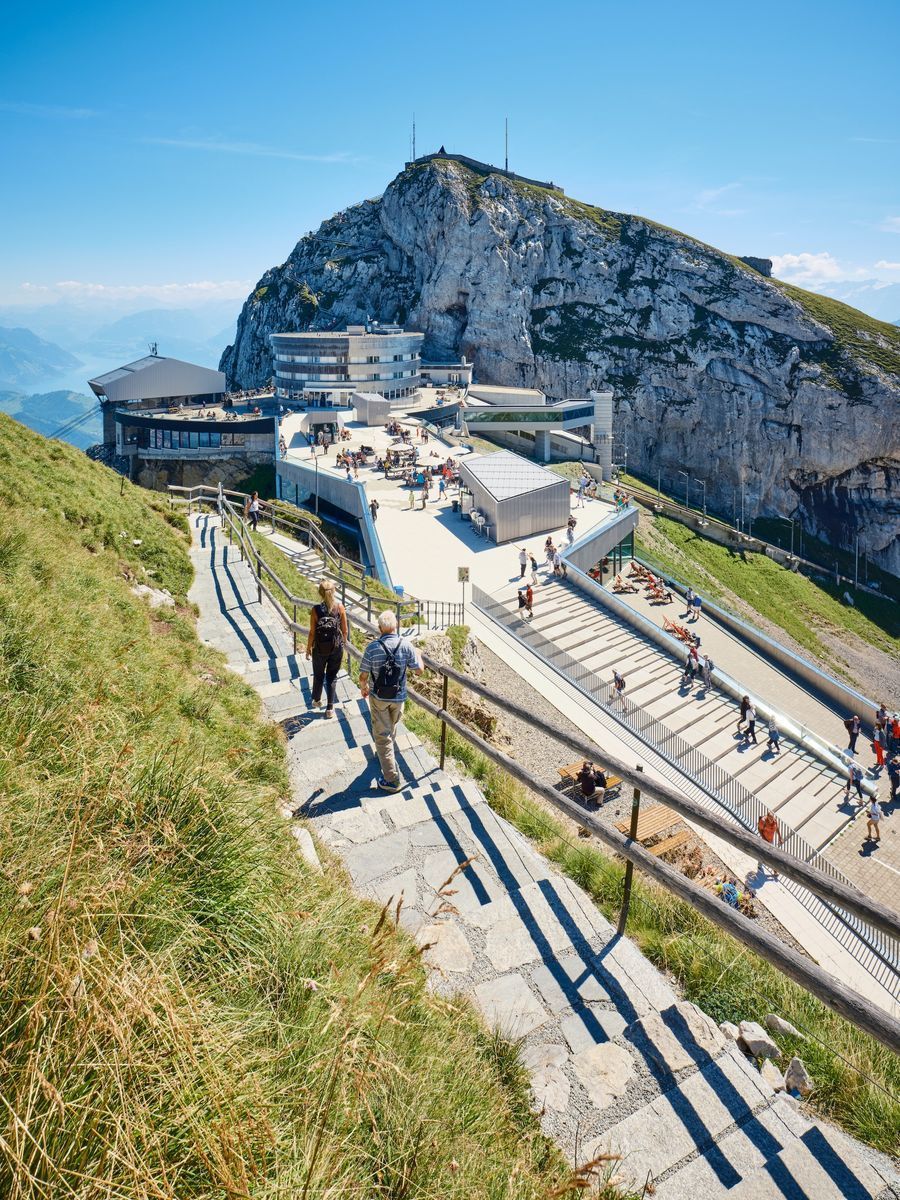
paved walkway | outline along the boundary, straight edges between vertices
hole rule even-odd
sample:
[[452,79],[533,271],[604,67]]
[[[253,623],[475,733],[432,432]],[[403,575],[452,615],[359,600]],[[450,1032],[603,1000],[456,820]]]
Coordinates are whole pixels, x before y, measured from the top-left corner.
[[487,1022],[521,1041],[521,1055],[531,1073],[534,1102],[544,1128],[574,1160],[607,1150],[623,1154],[622,1173],[640,1187],[651,1172],[662,1200],[768,1197],[855,1200],[878,1195],[893,1170],[887,1161],[822,1122],[810,1121],[793,1101],[772,1091],[757,1071],[698,1009],[682,1001],[628,939],[620,938],[584,893],[552,868],[513,827],[495,815],[474,783],[439,769],[428,751],[408,732],[401,732],[397,747],[406,785],[399,794],[385,795],[372,790],[376,774],[365,706],[345,676],[339,682],[339,718],[333,722],[310,712],[306,661],[291,654],[291,641],[268,603],[259,604],[249,568],[224,543],[213,517],[194,517],[196,580],[190,594],[200,610],[198,630],[259,693],[267,712],[286,732],[295,799],[287,812],[305,855],[312,857],[308,829],[342,859],[357,889],[380,904],[403,899],[399,921],[423,946],[434,989],[468,994]]

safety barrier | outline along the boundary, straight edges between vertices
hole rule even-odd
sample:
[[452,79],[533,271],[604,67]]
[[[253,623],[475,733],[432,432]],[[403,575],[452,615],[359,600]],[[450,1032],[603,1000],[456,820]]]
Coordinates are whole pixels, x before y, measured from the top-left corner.
[[[477,609],[504,629],[591,700],[610,712],[616,720],[688,779],[743,828],[755,834],[759,820],[769,809],[737,779],[675,732],[671,731],[632,700],[616,693],[613,683],[605,680],[529,625],[504,603],[473,585],[472,602]],[[900,995],[900,941],[867,926],[851,913],[829,905],[829,911],[859,942],[869,971],[896,996]],[[824,875],[849,886],[849,882],[835,866],[794,830],[780,822],[783,845],[791,855],[815,867]],[[788,886],[803,900],[805,890],[788,881]]]

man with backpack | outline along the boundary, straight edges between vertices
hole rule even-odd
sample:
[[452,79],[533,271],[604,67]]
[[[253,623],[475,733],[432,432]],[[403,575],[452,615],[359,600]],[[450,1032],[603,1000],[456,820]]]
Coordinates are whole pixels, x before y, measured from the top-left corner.
[[317,586],[321,602],[312,608],[310,614],[310,628],[307,642],[306,657],[312,659],[313,669],[312,690],[312,708],[321,707],[323,686],[326,694],[326,718],[334,719],[335,683],[343,662],[344,646],[349,640],[347,617],[344,607],[336,599],[334,582],[324,578]]
[[360,666],[359,679],[360,694],[369,701],[373,737],[382,773],[377,783],[379,789],[392,792],[399,790],[401,783],[396,761],[394,741],[397,727],[402,717],[407,691],[406,680],[408,669],[420,673],[424,670],[420,654],[410,641],[398,633],[396,613],[386,610],[377,617],[380,636],[366,647]]

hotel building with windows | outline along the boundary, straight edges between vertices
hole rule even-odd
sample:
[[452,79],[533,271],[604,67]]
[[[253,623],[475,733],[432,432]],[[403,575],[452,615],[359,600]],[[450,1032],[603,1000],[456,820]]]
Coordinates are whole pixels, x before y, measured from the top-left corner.
[[422,387],[421,352],[424,334],[404,331],[400,326],[374,324],[350,325],[345,331],[280,333],[269,335],[273,351],[276,395],[280,401],[309,408],[351,407],[353,393],[376,394],[392,401],[404,402]]

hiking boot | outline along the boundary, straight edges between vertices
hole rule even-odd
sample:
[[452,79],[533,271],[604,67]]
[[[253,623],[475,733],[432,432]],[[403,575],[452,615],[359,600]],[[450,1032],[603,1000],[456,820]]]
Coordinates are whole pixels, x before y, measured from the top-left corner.
[[389,792],[395,792],[401,790],[401,783],[399,780],[395,782],[388,781],[384,777],[380,777],[377,782],[378,789]]

